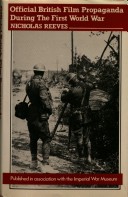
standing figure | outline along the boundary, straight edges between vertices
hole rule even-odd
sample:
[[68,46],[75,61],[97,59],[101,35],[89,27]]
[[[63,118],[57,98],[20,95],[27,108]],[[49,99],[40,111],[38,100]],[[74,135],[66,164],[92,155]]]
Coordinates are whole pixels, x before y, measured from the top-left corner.
[[66,79],[70,86],[69,89],[66,89],[62,92],[61,99],[62,102],[66,103],[66,102],[70,104],[71,114],[70,112],[69,123],[69,127],[71,131],[74,135],[76,139],[78,154],[79,158],[83,157],[85,158],[86,157],[88,162],[92,163],[91,162],[91,145],[90,138],[91,118],[91,110],[89,106],[90,86],[85,83],[77,79],[77,78],[76,74],[72,73],[69,73],[66,78]]
[[37,168],[37,143],[38,139],[42,139],[42,148],[43,164],[49,165],[50,145],[50,141],[51,141],[48,121],[49,117],[52,113],[52,98],[48,88],[45,84],[43,77],[45,70],[45,66],[41,64],[38,64],[33,67],[34,75],[28,83],[27,82],[26,88],[26,92],[29,98],[30,102],[28,115],[27,119],[28,123],[28,127],[30,139],[30,146],[31,156],[32,162],[31,160],[30,168],[34,169]]

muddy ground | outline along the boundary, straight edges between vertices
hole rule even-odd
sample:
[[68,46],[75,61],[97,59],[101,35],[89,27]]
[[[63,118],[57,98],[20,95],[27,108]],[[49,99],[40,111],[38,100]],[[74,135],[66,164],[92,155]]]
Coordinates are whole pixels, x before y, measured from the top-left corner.
[[[50,165],[46,167],[42,166],[42,165],[39,159],[38,163],[39,167],[37,170],[30,170],[29,165],[30,167],[31,157],[29,147],[29,135],[26,120],[22,120],[15,117],[14,112],[14,108],[17,103],[23,100],[23,99],[25,95],[25,86],[23,83],[22,85],[15,87],[13,87],[12,96],[12,130],[11,135],[12,143],[11,150],[12,156],[11,154],[12,162],[12,172],[27,173],[31,172],[34,173],[92,173],[106,173],[106,166],[107,164],[107,169],[109,169],[109,165],[108,164],[103,161],[96,159],[94,159],[92,164],[90,164],[83,160],[79,161],[77,157],[77,152],[75,152],[72,148],[69,152],[68,145],[68,126],[64,125],[59,125],[59,126],[56,133],[54,138],[51,143],[50,164]],[[50,89],[53,99],[53,104],[54,112],[52,116],[50,117],[49,122],[50,130],[52,131],[54,127],[58,117],[57,114],[57,107],[60,103],[60,93],[61,89],[58,87],[54,87]],[[41,142],[39,139],[38,144],[38,156],[39,154],[41,160]],[[97,187],[95,186],[90,186],[93,187]]]

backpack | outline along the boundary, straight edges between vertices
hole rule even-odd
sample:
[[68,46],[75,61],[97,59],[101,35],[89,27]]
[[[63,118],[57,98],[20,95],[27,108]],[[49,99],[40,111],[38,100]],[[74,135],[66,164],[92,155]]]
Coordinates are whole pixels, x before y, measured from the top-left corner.
[[28,103],[25,102],[25,101],[27,97],[27,95],[26,95],[23,101],[17,104],[16,103],[15,110],[15,116],[18,118],[22,119],[26,119],[28,115]]

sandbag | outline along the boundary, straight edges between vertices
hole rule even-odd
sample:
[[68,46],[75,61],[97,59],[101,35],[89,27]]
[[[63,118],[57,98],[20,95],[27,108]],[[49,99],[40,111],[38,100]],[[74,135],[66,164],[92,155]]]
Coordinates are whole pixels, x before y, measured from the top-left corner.
[[110,99],[110,95],[106,92],[102,90],[98,89],[95,89],[90,92],[89,104],[92,111],[99,110],[104,106],[106,105],[106,104]]

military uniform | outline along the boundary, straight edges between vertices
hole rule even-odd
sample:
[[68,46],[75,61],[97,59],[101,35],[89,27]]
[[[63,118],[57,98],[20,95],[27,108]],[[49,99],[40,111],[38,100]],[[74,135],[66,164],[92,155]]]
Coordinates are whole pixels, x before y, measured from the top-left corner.
[[89,161],[90,159],[91,161],[91,151],[90,132],[91,114],[91,110],[89,106],[90,86],[82,82],[78,81],[68,89],[70,90],[68,91],[63,90],[61,97],[62,102],[66,102],[70,103],[71,111],[69,119],[69,123],[71,131],[74,135],[76,139],[79,157],[87,156]]
[[48,122],[48,119],[52,112],[52,100],[51,95],[48,88],[46,87],[45,82],[42,75],[34,75],[31,79],[27,84],[26,87],[26,91],[29,98],[30,102],[29,110],[27,119],[28,123],[28,127],[30,136],[30,149],[32,157],[32,161],[38,162],[37,161],[37,142],[39,138],[42,140],[42,154],[44,162],[48,162],[50,151],[50,134]]

